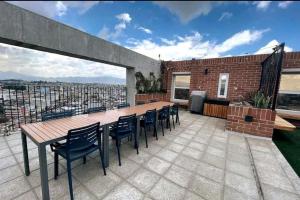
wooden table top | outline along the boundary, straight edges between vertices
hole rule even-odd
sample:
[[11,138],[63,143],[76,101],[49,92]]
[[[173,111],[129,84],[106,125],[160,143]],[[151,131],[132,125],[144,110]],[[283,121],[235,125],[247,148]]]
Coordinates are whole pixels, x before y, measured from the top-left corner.
[[274,127],[275,129],[289,131],[291,132],[295,130],[296,128],[295,126],[282,118],[280,116],[276,115]]
[[147,110],[155,109],[159,110],[164,106],[170,105],[171,107],[174,103],[161,101],[157,102],[140,105],[125,108],[114,110],[109,110],[105,112],[100,112],[96,113],[79,115],[60,119],[44,121],[45,122],[38,122],[34,123],[22,124],[21,127],[22,132],[28,136],[36,143],[49,143],[63,139],[67,136],[68,131],[72,129],[90,125],[95,123],[100,122],[100,126],[115,123],[120,116],[124,116],[132,114],[136,114],[138,116],[145,114]]

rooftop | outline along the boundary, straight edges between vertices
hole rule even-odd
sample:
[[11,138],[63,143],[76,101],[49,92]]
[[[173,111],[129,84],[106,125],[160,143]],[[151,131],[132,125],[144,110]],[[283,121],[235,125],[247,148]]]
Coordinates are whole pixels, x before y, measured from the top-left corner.
[[[164,138],[159,131],[159,140],[149,137],[149,148],[145,148],[144,137],[140,138],[140,152],[138,156],[129,141],[121,144],[122,166],[118,166],[114,144],[110,145],[110,165],[107,169],[107,176],[104,176],[100,166],[98,152],[88,158],[87,162],[84,166],[81,160],[74,162],[74,168],[72,172],[75,199],[199,199],[205,199],[209,200],[220,199],[300,199],[300,180],[272,141],[268,139],[253,137],[232,132],[225,131],[225,120],[197,115],[182,110],[180,114],[181,124],[176,126],[175,130],[165,132]],[[24,172],[21,140],[19,132],[6,137],[0,137],[0,199],[41,199],[39,168],[37,146],[28,140],[31,171],[31,176],[25,177]],[[53,175],[53,154],[48,148],[49,182],[50,196],[54,199],[69,199],[68,183],[65,159],[60,161],[60,176],[54,182]]]

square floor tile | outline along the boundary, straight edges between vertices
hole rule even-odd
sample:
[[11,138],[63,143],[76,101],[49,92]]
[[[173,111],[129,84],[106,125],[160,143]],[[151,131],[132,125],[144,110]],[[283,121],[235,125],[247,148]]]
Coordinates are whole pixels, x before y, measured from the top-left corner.
[[175,161],[176,162],[174,163],[180,167],[184,168],[191,171],[195,171],[197,167],[198,163],[196,160],[190,157],[182,155],[181,155],[177,157]]
[[205,153],[203,157],[202,156],[202,161],[217,167],[223,169],[225,168],[225,159],[221,157],[213,155],[209,153]]
[[197,160],[199,160],[201,157],[203,153],[203,152],[197,150],[193,148],[187,147],[182,151],[182,154],[188,156]]
[[225,179],[225,184],[230,187],[234,188],[234,189],[247,195],[247,196],[251,196],[253,198],[258,199],[258,192],[255,180],[246,178],[242,176],[238,175],[228,172],[226,172]]
[[129,157],[128,155],[128,159],[129,159],[136,162],[136,163],[141,164],[142,164],[148,161],[152,155],[144,151],[139,151],[139,154],[135,154],[135,153],[130,155]]
[[170,166],[171,164],[168,162],[156,157],[151,158],[146,164],[145,167],[159,174],[163,174]]
[[159,180],[160,176],[156,174],[155,173],[143,168],[140,169],[128,178],[128,182],[129,182],[136,187],[141,190],[141,191],[145,193],[148,192],[151,187]]
[[156,154],[156,156],[157,156],[161,158],[170,162],[174,161],[178,154],[172,151],[166,149],[162,149],[161,151]]
[[206,145],[205,145],[201,143],[195,142],[191,142],[188,146],[192,148],[196,149],[200,151],[204,151],[206,149]]
[[222,195],[222,188],[224,188],[220,184],[205,178],[197,175],[198,176],[195,176],[190,188],[192,191],[208,200],[220,200]]
[[126,183],[122,183],[122,184],[112,190],[104,199],[105,200],[122,200],[126,199],[131,200],[142,200],[143,198],[143,194],[135,188],[132,186]]
[[171,143],[171,144],[166,147],[166,148],[175,152],[179,153],[183,150],[185,146],[175,143]]
[[187,145],[189,141],[188,139],[180,137],[178,137],[174,139],[174,142],[182,145]]
[[182,200],[184,196],[185,191],[184,188],[181,187],[163,178],[155,185],[155,187],[150,191],[150,195],[153,199],[160,200]]
[[83,183],[86,188],[87,188],[97,196],[97,198],[103,198],[103,196],[115,187],[116,187],[117,184],[121,182],[122,179],[113,173],[109,170],[107,170],[107,175],[105,176],[97,176],[90,180],[85,183]]
[[187,191],[186,196],[185,194],[184,200],[206,200],[201,197],[197,195],[196,194],[189,191]]
[[119,166],[119,162],[117,161],[113,163],[108,168],[116,174],[124,178],[126,178],[128,177],[138,169],[141,166],[135,163],[135,162],[128,159],[121,159],[121,166]]
[[166,173],[165,176],[166,178],[183,187],[187,188],[190,180],[191,180],[193,173],[183,168],[179,167],[175,165],[172,165]]
[[224,174],[224,170],[221,169],[216,167],[203,162],[199,162],[198,168],[197,169],[197,173],[200,175],[210,179],[211,180],[221,183],[223,180]]
[[30,188],[26,180],[24,179],[26,178],[22,176],[17,178],[0,185],[0,199],[4,199],[2,200],[8,199],[12,199],[16,197],[25,192],[30,190]]

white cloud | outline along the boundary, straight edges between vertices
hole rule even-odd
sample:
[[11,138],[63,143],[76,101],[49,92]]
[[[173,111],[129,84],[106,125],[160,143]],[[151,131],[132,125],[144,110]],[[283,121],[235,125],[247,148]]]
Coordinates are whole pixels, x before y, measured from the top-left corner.
[[128,43],[127,47],[135,51],[153,58],[157,60],[160,53],[162,60],[181,60],[195,58],[206,58],[219,57],[223,55],[228,55],[228,51],[240,46],[250,44],[254,42],[259,40],[268,29],[263,30],[245,30],[237,33],[232,36],[221,43],[217,43],[213,41],[208,40],[204,40],[202,35],[198,32],[194,32],[190,35],[181,36],[177,36],[172,39],[161,38],[162,43],[160,44],[155,42],[150,39],[138,40],[132,39],[126,43]]
[[199,1],[159,1],[154,3],[162,7],[166,8],[172,13],[178,16],[180,19],[182,23],[187,23],[192,20],[202,15],[206,15],[212,10],[214,5],[219,4],[219,2]]
[[271,2],[272,1],[256,1],[252,3],[257,6],[255,7],[260,10],[264,10],[263,11],[265,10],[270,6]]
[[7,2],[26,9],[44,16],[51,18],[53,18],[57,16],[62,16],[66,14],[69,9],[70,8],[74,8],[79,14],[83,14],[94,6],[98,4],[100,2],[98,1],[9,1]]
[[115,17],[121,21],[125,22],[126,23],[130,23],[132,19],[128,13],[123,13],[118,15]]
[[278,3],[278,7],[281,8],[285,9],[286,8],[291,4],[294,2],[292,1],[283,1]]
[[223,12],[219,19],[217,20],[220,21],[227,19],[229,19],[234,15],[232,13],[228,12]]
[[250,31],[252,30],[246,30],[239,32],[235,34],[231,37],[226,40],[222,43],[218,45],[216,45],[215,50],[220,53],[223,53],[228,51],[235,47],[242,45],[249,44],[252,42],[259,40],[265,32],[269,31],[271,29],[266,29],[262,30],[256,30]]
[[118,19],[119,23],[114,26],[114,31],[109,31],[111,30],[104,25],[100,31],[99,30],[98,37],[108,40],[110,39],[114,40],[121,36],[129,23],[130,23],[132,19],[128,13],[124,13],[114,16]]
[[138,29],[148,34],[152,34],[152,31],[149,29],[141,26],[139,27],[138,28]]
[[43,77],[62,77],[77,76],[86,77],[107,76],[111,76],[119,78],[125,78],[126,74],[125,68],[94,62],[70,57],[28,49],[4,44],[0,43],[0,71],[11,71],[24,74],[25,75],[31,75]]
[[[272,49],[280,44],[277,40],[273,40],[271,41],[264,46],[259,49],[259,50],[254,53],[256,54],[268,54],[273,52],[274,50]],[[285,45],[284,50],[286,52],[292,52],[293,50],[292,48]]]

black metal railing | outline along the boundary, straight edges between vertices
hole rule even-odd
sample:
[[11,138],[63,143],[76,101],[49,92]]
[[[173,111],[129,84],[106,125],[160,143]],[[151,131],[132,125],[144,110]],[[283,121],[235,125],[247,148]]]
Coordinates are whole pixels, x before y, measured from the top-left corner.
[[269,56],[261,63],[262,65],[262,69],[260,85],[260,89],[259,89],[266,97],[270,97],[271,98],[271,102],[270,106],[274,111],[276,104],[277,96],[278,92],[280,79],[281,75],[282,63],[284,51],[284,43],[282,43],[274,48],[274,52]]
[[43,113],[67,111],[68,110],[72,110],[75,115],[83,114],[89,108],[104,106],[109,110],[115,108],[117,104],[126,102],[127,93],[126,86],[122,85],[105,85],[71,84],[54,84],[50,85],[30,84],[31,85],[19,86],[10,86],[8,87],[4,85],[0,86],[0,123],[8,125],[13,129],[20,127],[20,124],[41,121],[41,116]]

